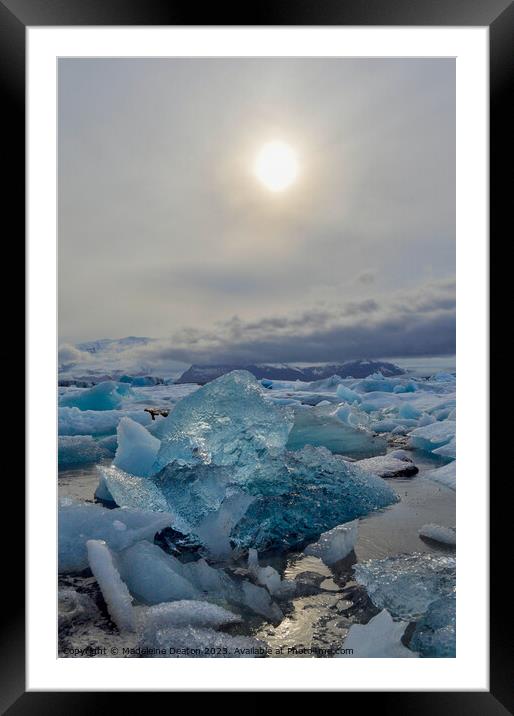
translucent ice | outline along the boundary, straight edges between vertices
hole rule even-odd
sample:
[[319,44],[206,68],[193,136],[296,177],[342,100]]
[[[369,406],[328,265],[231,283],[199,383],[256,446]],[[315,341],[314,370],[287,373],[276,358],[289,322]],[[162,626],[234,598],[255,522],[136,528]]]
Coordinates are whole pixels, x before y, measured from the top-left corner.
[[[118,468],[98,466],[98,470],[100,474],[100,485],[102,493],[106,490],[118,506],[155,511],[168,511],[168,503],[161,491],[151,480],[131,475]],[[177,519],[173,518],[171,524],[178,528]]]
[[153,539],[155,534],[170,524],[170,514],[128,509],[106,509],[98,505],[74,503],[60,506],[58,519],[59,565],[59,572],[81,571],[88,566],[86,543],[89,539],[104,540],[114,550],[123,549],[142,539]]
[[326,448],[332,452],[356,458],[363,458],[382,452],[387,444],[380,438],[376,438],[368,431],[360,429],[367,421],[367,417],[349,406],[333,407],[322,406],[313,408],[299,410],[295,411],[295,422],[288,439],[287,448],[294,451],[299,450],[308,445]]
[[143,425],[150,425],[151,419],[150,414],[141,410],[137,411],[103,410],[105,411],[85,410],[80,410],[76,407],[60,407],[58,415],[58,431],[59,435],[91,435],[95,436],[104,435],[109,435],[116,432],[117,426],[122,417],[127,416]]
[[110,453],[104,448],[90,435],[79,435],[75,436],[58,436],[58,456],[59,468],[73,467],[79,465],[96,462],[102,459],[109,457]]
[[284,459],[263,463],[246,487],[256,498],[232,533],[232,538],[238,546],[261,549],[272,547],[284,549],[317,539],[320,534],[336,526],[398,501],[397,495],[385,481],[323,448],[308,447],[298,452],[287,453]]
[[226,374],[209,383],[181,400],[161,425],[160,432],[162,442],[154,467],[155,473],[174,460],[186,465],[211,464],[231,467],[235,476],[243,481],[251,472],[254,464],[266,451],[284,447],[293,421],[292,413],[288,409],[274,406],[265,399],[264,391],[251,373],[241,370]]
[[90,540],[86,542],[89,565],[100,587],[110,615],[120,631],[135,631],[136,625],[134,611],[132,605],[132,598],[115,565],[114,558],[105,541],[101,540]]
[[349,403],[360,402],[361,400],[361,395],[347,386],[341,383],[337,387],[336,394],[340,399]]
[[431,658],[435,657],[442,658],[454,657],[456,652],[456,606],[454,594],[449,594],[432,603],[417,624],[409,646],[419,652],[424,657]]
[[273,622],[279,623],[282,619],[283,615],[279,607],[272,601],[268,590],[262,587],[255,585],[245,580],[242,584],[244,599],[244,604],[250,609],[256,613],[261,615]]
[[456,458],[456,439],[454,438],[442,446],[433,450],[433,453],[442,457],[455,460]]
[[270,594],[279,597],[290,597],[294,594],[296,587],[296,583],[292,580],[282,580],[279,573],[271,566],[260,567],[257,550],[253,549],[249,549],[248,556],[248,568],[250,573],[259,584],[266,587]]
[[117,428],[117,435],[118,445],[113,465],[135,476],[147,477],[153,473],[152,467],[160,447],[160,441],[152,435],[141,425],[128,417],[123,417],[120,421]]
[[117,559],[121,576],[127,585],[132,595],[139,601],[145,604],[157,604],[163,602],[178,600],[192,600],[200,598],[200,592],[189,580],[183,565],[174,557],[165,553],[162,549],[147,541],[142,541],[118,554]]
[[456,533],[455,528],[446,527],[431,523],[425,525],[420,528],[419,533],[420,536],[445,544],[452,546],[455,546],[456,542]]
[[380,609],[388,609],[393,616],[406,620],[419,619],[426,611],[431,603],[443,596],[452,594],[455,589],[455,558],[450,556],[414,553],[380,560],[372,560],[357,564],[354,568],[357,580],[365,586],[372,601]]
[[329,567],[348,556],[354,548],[358,534],[358,519],[351,522],[337,526],[330,530],[321,534],[317,542],[311,544],[304,550],[305,554],[318,557]]
[[449,420],[437,421],[429,425],[415,429],[410,434],[410,443],[412,447],[423,451],[430,452],[448,443],[455,438],[456,425],[455,421]]
[[138,627],[144,632],[146,642],[150,641],[157,630],[172,627],[185,627],[210,628],[217,629],[223,626],[240,622],[242,617],[219,606],[205,601],[191,600],[182,600],[178,601],[161,603],[147,607],[136,607]]
[[400,639],[409,623],[401,621],[395,622],[385,608],[366,624],[352,624],[343,644],[343,650],[352,649],[354,653],[336,653],[336,657],[353,658],[417,658],[418,654],[404,646]]
[[456,465],[455,461],[441,467],[429,471],[425,473],[425,477],[429,479],[444,485],[452,490],[456,490]]
[[88,389],[77,390],[64,393],[60,398],[59,404],[64,407],[76,407],[82,410],[88,410],[99,411],[116,409],[121,405],[122,399],[132,393],[130,385],[122,383],[117,383],[113,381],[104,381]]

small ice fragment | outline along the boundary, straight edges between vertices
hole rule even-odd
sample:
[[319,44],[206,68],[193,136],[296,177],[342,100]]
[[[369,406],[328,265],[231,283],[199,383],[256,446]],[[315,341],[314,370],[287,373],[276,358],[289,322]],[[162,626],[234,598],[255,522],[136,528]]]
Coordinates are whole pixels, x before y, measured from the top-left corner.
[[348,556],[354,548],[358,534],[358,520],[352,520],[354,521],[339,525],[332,529],[320,535],[318,541],[307,546],[304,552],[307,555],[319,557],[327,566],[331,566]]
[[[401,637],[409,623],[401,621],[395,623],[387,610],[384,609],[366,624],[353,624],[350,628],[343,645],[343,651],[334,656],[342,658],[417,658],[418,654],[405,647],[401,641]],[[353,653],[343,653],[348,649],[352,649]]]
[[278,572],[272,566],[260,567],[259,563],[257,550],[253,549],[249,549],[248,558],[248,567],[250,572],[259,584],[266,587],[271,595],[273,595],[281,590],[282,581]]
[[89,565],[100,587],[110,615],[120,631],[136,631],[135,616],[132,604],[132,598],[126,585],[122,580],[114,562],[113,556],[104,540],[88,540],[86,544],[87,548]]
[[456,545],[456,532],[455,528],[441,526],[436,524],[430,523],[432,524],[427,524],[421,527],[419,531],[419,535],[438,542],[452,546]]
[[456,490],[456,463],[455,461],[439,468],[431,470],[425,473],[424,477],[441,484],[453,490]]
[[151,605],[169,601],[199,599],[200,593],[187,578],[182,564],[175,557],[167,554],[157,546],[149,542],[142,541],[118,554],[118,561],[120,572],[130,591],[140,602]]
[[278,605],[271,601],[270,594],[265,588],[255,585],[245,580],[242,584],[245,605],[250,608],[254,612],[263,616],[272,622],[279,623],[283,618],[283,614]]
[[152,467],[160,447],[160,441],[148,432],[145,427],[127,417],[120,419],[117,429],[118,445],[113,463],[117,467],[132,475],[143,477],[149,477],[153,472]]

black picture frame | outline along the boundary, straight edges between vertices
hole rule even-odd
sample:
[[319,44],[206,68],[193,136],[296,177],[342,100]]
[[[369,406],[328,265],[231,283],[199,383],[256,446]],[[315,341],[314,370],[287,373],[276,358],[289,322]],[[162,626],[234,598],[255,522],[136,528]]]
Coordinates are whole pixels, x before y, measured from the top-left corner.
[[[508,226],[507,215],[511,205],[512,167],[508,132],[513,125],[508,84],[514,36],[514,5],[507,0],[319,0],[276,0],[236,6],[218,3],[202,6],[161,0],[0,0],[0,83],[2,98],[4,177],[9,177],[3,193],[4,221],[11,218],[10,251],[18,251],[23,262],[25,226],[25,50],[26,28],[35,26],[112,25],[239,25],[488,26],[490,31],[490,270],[497,272],[489,290],[492,307],[499,307],[504,282],[499,279],[500,264],[499,251]],[[514,684],[512,610],[507,587],[509,559],[505,545],[511,545],[507,532],[512,508],[503,491],[510,475],[502,476],[499,462],[501,431],[499,427],[490,437],[492,482],[490,489],[491,501],[490,578],[490,692],[438,692],[366,693],[366,706],[373,699],[382,714],[413,714],[500,715],[514,712]],[[9,547],[9,564],[3,566],[3,577],[8,576],[10,595],[2,612],[2,658],[0,662],[0,712],[14,716],[36,713],[69,714],[102,713],[114,707],[121,694],[25,692],[25,617],[22,585],[24,581],[24,532],[18,528]],[[6,499],[21,512],[24,501],[24,485],[18,473]],[[141,708],[150,694],[130,694],[131,709]],[[491,310],[490,331],[501,321],[500,312]],[[345,693],[345,709],[350,697],[363,698],[364,694]],[[490,361],[496,354],[490,349]]]

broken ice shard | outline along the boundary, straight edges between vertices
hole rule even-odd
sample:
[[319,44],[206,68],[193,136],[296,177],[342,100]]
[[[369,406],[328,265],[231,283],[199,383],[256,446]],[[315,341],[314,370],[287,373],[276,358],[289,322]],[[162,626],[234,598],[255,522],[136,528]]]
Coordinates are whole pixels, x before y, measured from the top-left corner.
[[349,555],[354,548],[358,534],[358,519],[354,521],[338,526],[320,535],[318,541],[307,546],[304,554],[318,557],[328,566],[332,566]]
[[154,466],[155,473],[173,461],[186,465],[209,464],[231,467],[234,476],[244,480],[252,471],[254,465],[269,449],[284,448],[293,422],[293,415],[288,409],[274,406],[266,400],[263,390],[252,374],[241,369],[224,375],[182,399],[161,425],[159,432],[162,442]]
[[160,447],[160,441],[141,425],[128,417],[123,417],[120,421],[117,428],[117,449],[113,465],[135,476],[144,477],[150,476],[153,472],[152,467]]

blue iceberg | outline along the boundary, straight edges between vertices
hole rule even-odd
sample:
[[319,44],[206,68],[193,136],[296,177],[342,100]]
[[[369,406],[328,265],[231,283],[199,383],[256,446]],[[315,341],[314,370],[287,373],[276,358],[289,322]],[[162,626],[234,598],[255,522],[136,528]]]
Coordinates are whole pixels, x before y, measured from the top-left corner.
[[122,400],[132,394],[132,390],[129,384],[121,383],[117,383],[113,381],[104,381],[89,389],[75,390],[65,393],[59,398],[59,405],[62,407],[75,407],[81,410],[88,410],[99,411],[117,409],[121,404]]

